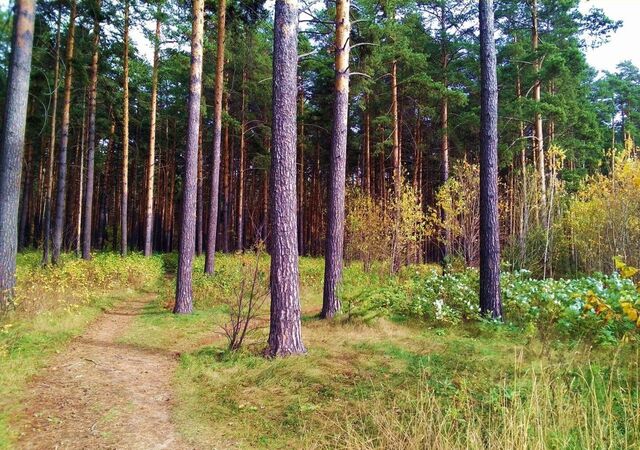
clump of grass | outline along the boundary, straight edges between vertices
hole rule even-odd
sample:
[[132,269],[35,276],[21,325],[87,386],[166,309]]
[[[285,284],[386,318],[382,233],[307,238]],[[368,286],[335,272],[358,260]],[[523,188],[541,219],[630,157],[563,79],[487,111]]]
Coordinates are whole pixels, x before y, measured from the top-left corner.
[[[338,431],[327,441],[323,439],[317,442],[318,447],[353,449],[386,449],[390,448],[415,449],[487,449],[504,450],[518,448],[599,449],[605,448],[625,449],[636,448],[640,442],[640,400],[636,360],[634,377],[628,370],[614,365],[604,369],[590,363],[582,367],[546,365],[542,363],[524,370],[520,366],[514,369],[514,378],[495,386],[487,398],[479,397],[470,385],[461,385],[451,397],[444,397],[438,394],[424,374],[416,384],[392,399],[383,395],[335,418],[334,425]],[[378,386],[377,391],[386,392],[386,386]]]

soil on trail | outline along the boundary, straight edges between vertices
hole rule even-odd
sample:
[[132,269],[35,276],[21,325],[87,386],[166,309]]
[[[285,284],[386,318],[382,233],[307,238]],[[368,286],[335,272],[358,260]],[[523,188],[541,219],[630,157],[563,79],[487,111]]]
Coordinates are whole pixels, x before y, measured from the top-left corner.
[[18,447],[26,449],[183,449],[189,448],[180,440],[171,420],[172,394],[170,381],[178,360],[174,353],[151,351],[119,343],[118,338],[124,334],[152,297],[148,296],[120,302],[113,310],[107,312],[82,336],[72,341],[69,348],[55,358],[52,362],[31,384],[25,408],[26,412]]

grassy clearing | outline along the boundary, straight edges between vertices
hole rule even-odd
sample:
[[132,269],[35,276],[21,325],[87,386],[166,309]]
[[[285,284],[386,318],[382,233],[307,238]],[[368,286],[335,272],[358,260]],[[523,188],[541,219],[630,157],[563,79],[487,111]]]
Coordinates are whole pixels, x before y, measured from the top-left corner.
[[[466,305],[469,287],[455,291],[468,275],[436,279],[431,267],[414,267],[392,278],[382,270],[364,274],[358,264],[347,266],[342,291],[346,313],[330,323],[316,319],[321,306],[323,260],[303,258],[300,266],[304,339],[309,352],[303,357],[267,361],[261,356],[268,330],[259,329],[242,352],[229,353],[220,326],[227,319],[227,302],[237,294],[239,284],[254,261],[254,255],[220,255],[217,259],[217,275],[211,279],[202,275],[202,258],[195,261],[194,286],[196,313],[185,317],[171,314],[174,285],[171,274],[175,264],[175,254],[147,259],[134,255],[124,260],[114,255],[99,255],[90,263],[70,259],[59,269],[39,269],[37,254],[20,257],[17,309],[2,319],[0,338],[0,446],[8,447],[14,437],[5,423],[16,408],[29,377],[107,307],[145,288],[160,292],[121,341],[137,346],[181,352],[181,361],[173,382],[176,393],[175,419],[180,431],[196,448],[308,448],[505,449],[509,448],[612,449],[638,448],[640,441],[640,350],[635,340],[614,344],[568,337],[545,331],[546,316],[536,316],[536,332],[517,324],[501,325],[477,321],[441,319],[428,308],[415,315],[407,305],[435,303],[436,287],[446,295],[450,305]],[[268,272],[268,256],[259,260],[259,269]],[[612,298],[611,283],[601,298]],[[432,280],[428,287],[420,280]]]
[[39,264],[40,255],[36,253],[19,255],[16,294],[16,307],[0,317],[0,448],[10,448],[16,437],[16,431],[9,428],[12,417],[19,412],[20,404],[29,380],[46,364],[51,355],[60,352],[71,339],[79,335],[105,310],[117,302],[124,301],[138,294],[139,289],[155,290],[162,266],[160,260],[144,261],[140,256],[132,256],[123,262],[115,255],[99,255],[90,262],[79,261],[70,256],[66,257],[62,266],[53,268],[41,268]]
[[[181,432],[196,448],[444,448],[560,448],[565,449],[638,448],[640,424],[640,376],[637,344],[593,347],[573,340],[543,340],[514,326],[498,326],[488,323],[431,323],[395,314],[380,315],[360,308],[374,290],[385,294],[396,291],[403,281],[382,274],[363,274],[358,264],[347,267],[343,289],[346,306],[356,312],[329,323],[315,319],[321,307],[322,260],[301,260],[301,286],[303,310],[303,337],[309,351],[305,357],[266,361],[260,354],[266,340],[266,329],[258,333],[243,352],[227,353],[224,338],[217,333],[225,315],[224,296],[233,294],[249,256],[219,257],[220,274],[213,281],[196,275],[196,314],[186,317],[174,317],[167,308],[170,295],[150,306],[126,340],[142,346],[179,349],[183,356],[174,383],[177,394],[176,421]],[[168,281],[162,291],[172,293],[173,285]],[[266,257],[260,264],[269,267]],[[196,271],[203,261],[197,260]]]

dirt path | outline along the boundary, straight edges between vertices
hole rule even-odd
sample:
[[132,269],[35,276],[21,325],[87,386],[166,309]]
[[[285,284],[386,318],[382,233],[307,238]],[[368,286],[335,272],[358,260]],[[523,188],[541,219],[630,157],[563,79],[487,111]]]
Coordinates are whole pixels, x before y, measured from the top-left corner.
[[54,359],[49,367],[32,383],[26,407],[26,416],[18,448],[34,449],[188,449],[178,437],[170,417],[172,398],[170,380],[177,363],[176,355],[171,353],[152,352],[117,342],[118,338],[124,334],[152,297],[147,296],[132,300],[125,300],[98,320],[83,336],[74,340],[66,351]]

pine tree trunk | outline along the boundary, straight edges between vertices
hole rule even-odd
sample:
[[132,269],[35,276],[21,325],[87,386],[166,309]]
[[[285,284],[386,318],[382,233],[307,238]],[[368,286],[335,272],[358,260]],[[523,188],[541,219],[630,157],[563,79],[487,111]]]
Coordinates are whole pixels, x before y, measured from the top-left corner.
[[204,0],[193,0],[193,21],[191,41],[191,63],[189,87],[187,140],[185,155],[185,172],[183,182],[183,197],[178,266],[176,288],[176,300],[173,312],[181,314],[191,313],[193,308],[192,274],[195,245],[197,177],[198,143],[200,120],[200,111],[202,84],[202,71],[204,12]]
[[82,220],[83,220],[82,212],[83,208],[83,195],[84,173],[84,150],[85,142],[86,120],[86,114],[83,114],[83,118],[81,134],[79,138],[80,141],[78,151],[80,158],[80,165],[78,181],[77,202],[77,209],[75,241],[76,245],[76,256],[80,258],[81,254]]
[[46,189],[44,209],[44,228],[43,251],[42,265],[48,265],[50,261],[51,223],[51,215],[53,188],[53,176],[55,155],[56,126],[59,80],[60,38],[61,18],[61,10],[59,10],[58,15],[56,39],[54,71],[54,83],[50,129],[49,152],[47,160]]
[[304,197],[305,193],[304,188],[305,174],[304,147],[305,143],[304,132],[304,123],[301,118],[304,112],[304,90],[300,79],[298,91],[299,114],[298,118],[299,126],[298,139],[297,174],[297,194],[298,198],[297,211],[298,252],[301,256],[305,254],[304,225]]
[[96,2],[97,11],[95,11],[93,45],[93,52],[90,73],[89,100],[89,112],[87,167],[86,195],[85,196],[84,211],[85,223],[83,233],[82,258],[86,260],[91,259],[92,223],[93,200],[94,194],[95,149],[96,141],[96,105],[98,74],[99,42],[100,40],[100,0]]
[[240,135],[239,161],[238,166],[238,191],[236,241],[236,251],[242,251],[244,247],[244,216],[245,204],[244,200],[245,184],[246,148],[245,132],[246,126],[246,69],[243,68],[241,95],[241,112]]
[[0,308],[5,307],[12,297],[15,281],[18,232],[18,215],[20,192],[20,183],[23,156],[32,54],[35,14],[35,0],[15,0],[14,23],[12,45],[2,128],[2,138],[0,152],[0,210]]
[[[546,224],[547,201],[544,146],[543,126],[541,113],[537,109],[534,115],[534,151],[538,157],[538,175],[540,179],[540,194],[542,222]],[[534,73],[536,77],[533,92],[533,98],[535,103],[540,104],[541,100],[541,81],[539,76],[540,68],[540,60],[537,55],[539,42],[538,23],[537,0],[532,0],[531,6],[532,28],[532,49],[535,54],[533,65]]]
[[370,118],[369,105],[368,94],[365,98],[364,129],[364,153],[363,157],[364,185],[364,192],[368,195],[372,195],[371,188],[371,162],[370,139]]
[[327,219],[327,234],[325,244],[325,264],[323,297],[322,318],[332,318],[339,311],[341,306],[337,293],[338,286],[342,278],[345,211],[345,194],[349,93],[349,53],[350,49],[349,40],[350,28],[349,11],[350,7],[349,0],[338,0],[336,4],[335,78],[334,104],[333,113],[334,121],[332,133],[329,176]]
[[24,185],[22,191],[22,200],[20,203],[20,213],[19,230],[18,249],[20,250],[24,249],[26,245],[30,206],[32,202],[31,199],[33,180],[33,168],[34,164],[33,159],[33,142],[29,142],[25,145],[26,149],[26,153],[22,170],[25,175]]
[[273,357],[305,353],[306,349],[302,343],[298,259],[296,232],[296,94],[298,55],[297,51],[298,34],[298,0],[275,0],[273,77],[273,123],[272,127],[273,143],[270,184],[271,201],[270,205],[271,245],[271,300],[270,329],[266,356]]
[[144,255],[148,257],[152,255],[153,249],[153,222],[154,216],[153,212],[154,196],[155,168],[156,125],[157,115],[158,69],[159,71],[159,52],[161,27],[160,12],[160,4],[159,2],[157,13],[154,46],[154,57],[152,77],[151,107],[150,120],[149,152],[147,162],[147,192],[146,201],[144,251]]
[[[220,168],[222,128],[222,102],[224,86],[224,57],[226,22],[226,0],[219,0],[218,9],[218,27],[215,84],[213,146],[212,158],[210,199],[208,223],[208,230],[205,260],[205,274],[213,275],[215,268],[215,257],[218,219],[219,199],[219,188]],[[228,208],[228,199],[225,192],[225,201]],[[225,152],[229,151],[228,145],[225,145]],[[228,233],[227,228],[223,232]],[[228,214],[227,209],[224,214]]]
[[120,207],[120,223],[121,233],[120,252],[123,257],[127,255],[128,247],[128,179],[129,157],[129,0],[125,0],[124,37],[123,70],[123,122],[122,145],[122,165],[121,169],[122,173]]
[[72,79],[73,75],[73,64],[75,37],[76,1],[72,0],[65,62],[66,68],[62,118],[61,125],[60,150],[58,157],[58,180],[56,196],[56,209],[53,238],[53,249],[52,260],[53,264],[58,264],[62,248],[65,217],[67,182],[67,156],[69,132],[70,112]]
[[494,32],[494,19],[493,0],[480,0],[481,77],[481,135],[480,158],[480,306],[482,314],[494,318],[502,318],[502,309],[500,289],[500,255],[498,195],[498,88],[496,66],[496,54]]
[[197,184],[196,216],[196,255],[199,256],[203,254],[203,241],[204,235],[203,226],[204,222],[203,217],[204,210],[203,173],[203,145],[204,135],[202,119],[201,116],[198,144]]

